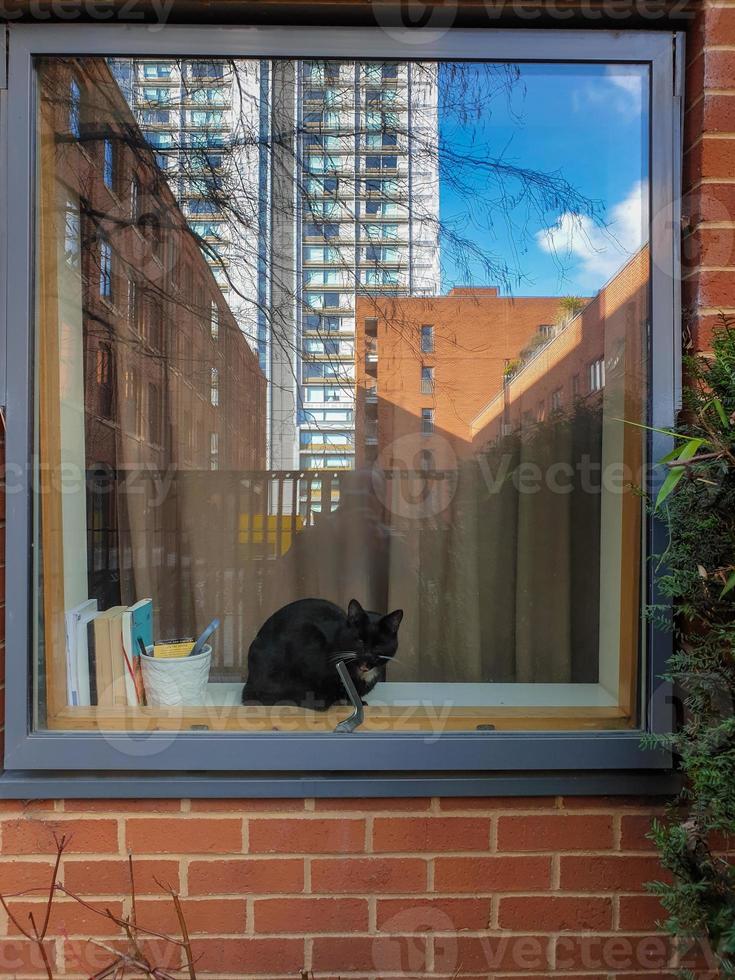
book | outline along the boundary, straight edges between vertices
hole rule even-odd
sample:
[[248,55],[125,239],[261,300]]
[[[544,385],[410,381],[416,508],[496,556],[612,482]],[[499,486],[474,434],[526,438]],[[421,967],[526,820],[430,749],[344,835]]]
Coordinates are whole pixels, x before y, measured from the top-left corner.
[[91,668],[88,641],[88,625],[98,614],[97,599],[88,599],[65,613],[67,692],[67,701],[70,706],[89,706],[91,702],[90,675]]
[[145,705],[145,695],[140,658],[140,639],[148,652],[153,646],[153,614],[152,599],[148,598],[139,601],[125,610],[122,616],[122,628],[123,650],[126,660],[126,669],[125,680],[128,705]]
[[112,705],[116,707],[124,707],[128,705],[126,678],[128,671],[123,643],[122,623],[127,607],[123,606],[115,606],[111,612],[109,623],[111,659],[112,671]]
[[[123,705],[127,703],[122,669],[124,665],[121,651],[122,645],[121,618],[126,606],[115,606],[100,613],[94,621],[95,674],[97,698],[96,704],[106,706]],[[115,632],[120,638],[116,643]]]

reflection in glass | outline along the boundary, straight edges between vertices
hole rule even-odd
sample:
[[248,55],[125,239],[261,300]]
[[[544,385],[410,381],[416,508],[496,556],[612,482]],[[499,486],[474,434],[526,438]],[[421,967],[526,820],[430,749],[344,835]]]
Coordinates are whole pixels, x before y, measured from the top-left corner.
[[[39,205],[37,218],[38,448],[40,455],[38,716],[41,727],[280,727],[279,719],[239,703],[250,647],[263,624],[287,603],[314,597],[336,604],[349,625],[362,609],[393,618],[399,645],[376,666],[364,725],[425,730],[439,714],[445,728],[614,727],[635,724],[642,524],[637,486],[643,461],[641,431],[620,420],[645,422],[648,260],[646,70],[635,66],[48,58],[38,62]],[[136,650],[124,647],[144,609],[151,609],[151,645],[193,639],[217,616],[207,687],[175,717],[138,703]],[[287,696],[308,644],[297,630],[292,661],[277,678],[293,727],[332,729],[344,708],[321,714]]]

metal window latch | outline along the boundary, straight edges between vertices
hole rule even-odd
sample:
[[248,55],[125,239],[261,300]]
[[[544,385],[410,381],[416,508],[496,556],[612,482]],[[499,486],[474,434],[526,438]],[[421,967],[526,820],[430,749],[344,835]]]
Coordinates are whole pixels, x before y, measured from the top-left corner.
[[339,651],[329,659],[335,666],[347,694],[348,698],[354,709],[353,714],[339,723],[334,729],[334,733],[351,733],[363,723],[364,717],[362,700],[357,692],[347,666],[348,663],[357,659],[357,655],[352,651]]

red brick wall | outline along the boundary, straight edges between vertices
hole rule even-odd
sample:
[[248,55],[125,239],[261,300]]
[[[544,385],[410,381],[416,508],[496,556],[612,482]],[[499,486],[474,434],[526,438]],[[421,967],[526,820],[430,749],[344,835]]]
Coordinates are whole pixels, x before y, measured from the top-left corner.
[[[510,977],[668,978],[663,941],[651,935],[658,903],[643,893],[643,882],[658,875],[658,866],[642,837],[654,808],[649,801],[580,798],[517,800],[284,801],[56,802],[0,804],[0,890],[6,893],[45,885],[51,864],[52,828],[69,833],[71,842],[63,868],[65,885],[118,911],[125,892],[125,856],[129,847],[138,855],[139,916],[154,929],[176,928],[154,878],[180,888],[194,937],[200,977],[293,977],[303,965],[318,977],[430,976]],[[706,3],[688,33],[686,199],[689,228],[684,240],[687,328],[697,346],[705,347],[718,310],[735,313],[735,260],[732,235],[735,200],[735,7]],[[82,941],[92,934],[106,943],[104,919],[62,902],[51,926],[59,977],[87,977],[94,967],[83,965],[95,948]],[[35,977],[25,939],[2,939],[0,976]],[[0,934],[9,933],[7,917],[0,913]],[[0,562],[0,604],[5,573]]]
[[[155,881],[180,889],[201,977],[296,976],[301,968],[312,969],[317,978],[398,974],[404,976],[572,976],[667,976],[668,945],[651,934],[658,909],[656,900],[644,895],[642,882],[658,874],[657,862],[643,836],[652,810],[650,803],[600,798],[249,801],[67,801],[2,804],[0,891],[45,885],[52,868],[53,830],[72,839],[62,867],[64,887],[118,913],[126,907],[126,853],[135,852],[139,921],[154,931],[177,933],[170,902]],[[62,898],[52,924],[53,948],[61,977],[84,977],[105,965],[107,954],[84,941],[90,936],[106,943],[118,934],[106,919]],[[6,970],[24,954],[25,944],[11,935],[0,946]],[[10,900],[13,911],[43,908],[43,892],[36,897]],[[176,951],[161,943],[159,956],[169,964]]]

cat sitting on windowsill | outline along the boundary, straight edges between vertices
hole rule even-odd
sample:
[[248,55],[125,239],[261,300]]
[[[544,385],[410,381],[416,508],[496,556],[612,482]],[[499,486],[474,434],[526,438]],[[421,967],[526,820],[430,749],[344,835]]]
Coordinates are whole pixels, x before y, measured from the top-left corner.
[[248,655],[248,676],[242,694],[242,704],[273,705],[287,703],[322,711],[345,700],[345,691],[331,657],[338,652],[353,651],[357,657],[347,664],[357,692],[362,699],[385,675],[385,668],[397,651],[398,643],[397,633],[404,613],[399,609],[385,615],[365,610],[355,598],[351,600],[346,614],[339,606],[325,599],[309,598],[295,601],[279,609],[263,624],[250,647]]

